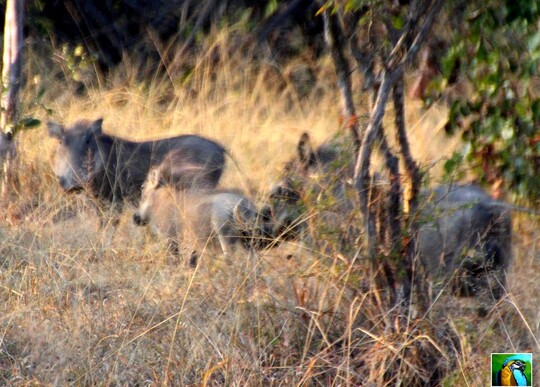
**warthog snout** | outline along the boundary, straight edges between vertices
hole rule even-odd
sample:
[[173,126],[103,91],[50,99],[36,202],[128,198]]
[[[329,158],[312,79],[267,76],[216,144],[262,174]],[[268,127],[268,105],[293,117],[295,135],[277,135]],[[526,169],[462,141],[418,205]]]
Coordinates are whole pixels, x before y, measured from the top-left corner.
[[78,192],[83,190],[82,186],[73,184],[74,183],[65,177],[61,176],[62,177],[58,177],[58,180],[60,185],[65,192]]
[[143,219],[139,212],[138,211],[134,213],[133,219],[135,224],[139,226],[144,226],[148,224],[148,220],[147,219]]
[[274,201],[278,200],[282,200],[286,201],[290,203],[295,203],[301,199],[300,192],[296,189],[293,188],[290,182],[285,181],[279,183],[271,189],[270,193],[269,198]]
[[69,189],[69,185],[66,178],[62,176],[58,178],[58,180],[60,185],[64,190],[68,190]]

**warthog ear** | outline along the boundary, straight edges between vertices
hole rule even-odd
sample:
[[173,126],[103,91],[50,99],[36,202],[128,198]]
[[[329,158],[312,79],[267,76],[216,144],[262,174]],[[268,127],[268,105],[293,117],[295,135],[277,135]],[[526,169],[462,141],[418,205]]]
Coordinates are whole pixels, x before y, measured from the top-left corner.
[[159,173],[158,169],[154,168],[149,171],[148,180],[149,183],[151,187],[158,188],[160,185],[160,180]]
[[65,134],[63,126],[53,122],[47,122],[47,124],[49,136],[54,138],[61,139],[64,135]]
[[311,160],[313,156],[313,150],[311,144],[310,137],[308,133],[304,132],[301,136],[299,142],[297,146],[298,156],[300,161],[303,166],[307,167]]
[[0,136],[6,141],[10,142],[12,141],[14,136],[12,131],[4,132],[0,131]]
[[91,124],[91,129],[93,133],[96,137],[101,136],[102,132],[102,126],[103,120],[104,119],[100,118],[96,120]]

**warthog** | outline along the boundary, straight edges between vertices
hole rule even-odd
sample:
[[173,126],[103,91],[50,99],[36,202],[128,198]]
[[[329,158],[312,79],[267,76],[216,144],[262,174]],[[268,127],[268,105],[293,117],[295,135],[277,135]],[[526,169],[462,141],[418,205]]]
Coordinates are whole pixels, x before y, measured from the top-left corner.
[[263,211],[271,217],[274,229],[272,234],[286,240],[294,238],[305,228],[302,220],[304,213],[303,202],[307,197],[318,201],[318,210],[324,211],[323,218],[332,219],[348,213],[354,208],[353,195],[357,194],[352,189],[351,181],[354,168],[352,163],[354,152],[352,141],[347,142],[343,137],[337,137],[315,149],[313,148],[308,134],[303,133],[297,146],[297,156],[290,161],[285,166],[283,175],[270,191],[270,204]]
[[460,295],[471,295],[490,289],[494,298],[498,299],[503,295],[506,282],[506,272],[512,260],[512,230],[510,209],[492,198],[479,187],[470,185],[442,185],[432,190],[423,191],[424,205],[421,210],[423,221],[419,231],[417,248],[421,258],[429,273],[435,278],[445,278],[450,273],[456,272]]
[[[423,204],[421,210],[417,250],[429,274],[436,279],[448,278],[454,272],[459,273],[461,294],[474,294],[489,288],[496,299],[502,296],[506,278],[505,273],[512,259],[511,246],[512,233],[509,207],[493,199],[478,187],[467,185],[443,186],[422,192]],[[351,182],[353,171],[353,152],[347,143],[342,152],[339,141],[333,140],[316,149],[309,146],[309,135],[303,134],[298,145],[297,157],[286,164],[284,176],[270,192],[270,206],[264,210],[272,214],[275,224],[274,235],[281,236],[286,239],[296,237],[302,229],[306,198],[319,200],[325,196],[334,198],[323,200],[330,204],[330,209],[342,219],[354,208],[355,195]]]
[[102,133],[102,118],[94,121],[81,120],[66,128],[53,122],[48,123],[49,136],[59,140],[54,156],[53,169],[64,191],[75,191],[86,189],[97,198],[119,204],[127,199],[135,201],[140,197],[141,187],[151,167],[159,164],[171,150],[179,151],[183,159],[204,168],[207,181],[216,187],[225,167],[225,149],[214,141],[195,135],[183,135],[154,141],[134,142]]
[[139,207],[134,215],[134,222],[141,226],[148,224],[159,234],[165,236],[169,243],[169,250],[176,251],[180,242],[194,242],[195,251],[200,251],[206,246],[207,242],[214,245],[218,242],[224,254],[229,254],[232,246],[239,245],[251,250],[260,247],[259,215],[253,203],[246,197],[240,193],[231,191],[220,191],[204,189],[186,189],[182,190],[170,185],[164,185],[160,183],[158,169],[152,169],[144,185],[141,201]]

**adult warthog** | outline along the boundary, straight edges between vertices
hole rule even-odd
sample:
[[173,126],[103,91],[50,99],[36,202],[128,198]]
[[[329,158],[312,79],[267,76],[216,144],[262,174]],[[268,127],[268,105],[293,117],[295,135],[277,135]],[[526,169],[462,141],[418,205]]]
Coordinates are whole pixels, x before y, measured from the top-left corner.
[[506,282],[506,274],[512,259],[512,230],[510,208],[495,200],[477,186],[469,185],[442,185],[432,190],[424,190],[421,211],[422,224],[419,230],[417,245],[417,250],[428,272],[436,279],[445,279],[450,274],[454,274],[458,292],[462,295],[473,295],[490,290],[493,298],[498,299],[503,295]]
[[184,135],[152,141],[134,142],[103,133],[102,128],[102,118],[94,121],[81,120],[68,127],[52,122],[47,123],[49,135],[58,140],[52,165],[61,187],[67,192],[85,189],[97,198],[120,205],[126,199],[136,201],[140,197],[141,187],[151,167],[160,164],[168,153],[174,150],[180,152],[183,158],[194,164],[202,167],[208,183],[215,187],[219,181],[225,166],[225,149],[219,144],[211,140],[195,135]]
[[[495,298],[501,298],[506,281],[506,271],[512,259],[511,246],[512,235],[510,207],[493,199],[478,187],[467,185],[447,185],[423,191],[417,250],[431,277],[437,281],[455,276],[459,279],[460,294],[474,294],[491,289]],[[264,211],[271,214],[274,221],[273,235],[287,239],[296,237],[305,230],[305,219],[314,216],[304,211],[311,206],[317,211],[319,207],[305,202],[309,200],[322,200],[324,211],[335,215],[326,217],[340,219],[345,226],[349,212],[358,213],[355,209],[356,194],[352,185],[354,153],[350,143],[336,138],[315,149],[310,144],[309,136],[303,133],[297,148],[297,156],[286,165],[282,178],[270,192],[270,204]]]
[[199,252],[203,250],[207,244],[214,245],[218,244],[225,255],[229,254],[232,247],[239,245],[250,250],[262,247],[262,232],[260,228],[259,215],[253,203],[245,196],[239,192],[210,190],[202,188],[179,189],[173,185],[163,184],[159,175],[159,167],[150,171],[148,177],[143,186],[143,192],[139,207],[134,215],[134,221],[138,226],[150,225],[156,233],[167,238],[169,251],[174,252],[178,250],[179,245],[191,244],[194,251]]

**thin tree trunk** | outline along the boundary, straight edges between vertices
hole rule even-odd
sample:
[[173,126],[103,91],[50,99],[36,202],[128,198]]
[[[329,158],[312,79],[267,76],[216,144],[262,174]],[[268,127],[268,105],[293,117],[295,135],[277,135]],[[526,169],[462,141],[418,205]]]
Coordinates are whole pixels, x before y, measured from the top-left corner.
[[[387,237],[387,242],[389,253],[389,258],[394,259],[401,251],[401,190],[399,168],[399,160],[393,153],[387,141],[383,126],[379,131],[379,147],[385,161],[385,166],[389,173],[389,181],[390,187],[388,195],[382,195],[386,200],[381,204],[386,209],[382,212],[383,216],[378,219],[379,227],[384,232]],[[391,296],[390,303],[394,304],[396,297],[395,291],[396,287],[395,277],[392,271],[391,261],[385,260],[383,270],[385,276],[386,284]],[[378,241],[375,243],[380,243],[383,241]]]
[[[397,85],[394,91],[394,100],[396,112],[396,118],[397,134],[407,173],[410,180],[411,190],[409,201],[409,212],[413,217],[417,210],[417,202],[422,176],[410,152],[406,135],[404,114],[403,89],[403,68],[415,59],[444,3],[443,0],[434,0],[432,4],[416,2],[414,15],[410,19],[404,33],[395,46],[388,66],[396,70]],[[404,296],[408,299],[411,293],[413,276],[419,271],[415,269],[414,260],[416,256],[416,237],[418,228],[417,221],[413,218],[409,220],[412,236],[408,246],[405,274],[408,278],[404,280]],[[423,280],[418,280],[417,296],[419,311],[426,312],[430,303],[428,291]],[[420,18],[423,13],[427,15],[413,40],[413,33]],[[397,56],[399,46],[404,47],[408,50],[402,58]]]
[[344,53],[344,34],[337,14],[331,14],[327,9],[323,13],[325,36],[326,43],[330,50],[331,56],[335,66],[338,80],[338,85],[341,95],[346,124],[350,130],[355,143],[356,149],[360,149],[361,139],[352,93],[352,88],[350,78],[350,65]]
[[367,254],[373,266],[376,266],[375,258],[376,256],[377,240],[375,219],[370,215],[369,206],[369,196],[371,176],[369,171],[372,151],[375,140],[384,136],[381,134],[382,126],[382,120],[384,116],[386,103],[395,78],[395,73],[389,73],[385,70],[382,76],[381,84],[379,88],[368,126],[365,132],[356,162],[354,176],[355,186],[359,195],[360,209],[364,218],[366,237]]
[[383,128],[378,131],[380,138],[380,148],[385,160],[385,165],[389,172],[390,188],[387,203],[386,202],[388,219],[387,220],[390,236],[390,247],[391,255],[399,254],[401,250],[401,189],[399,167],[399,160],[393,153],[387,142]]
[[[404,298],[408,300],[411,294],[414,271],[414,261],[417,254],[416,249],[416,243],[418,231],[418,223],[415,218],[418,205],[418,197],[421,185],[422,175],[411,153],[406,131],[404,100],[403,73],[401,72],[395,85],[393,91],[393,98],[395,115],[396,135],[396,141],[399,146],[401,155],[404,161],[405,170],[410,186],[407,202],[408,206],[408,215],[405,220],[410,232],[410,237],[405,249],[405,258],[401,266],[403,276]],[[427,294],[421,296],[422,299],[426,299]]]
[[404,161],[407,176],[410,180],[411,187],[411,191],[408,198],[407,197],[409,213],[413,213],[417,210],[418,202],[418,195],[420,190],[422,175],[411,153],[406,131],[404,99],[403,75],[401,72],[393,91],[393,98],[395,115],[396,133],[396,140],[399,145],[400,151]]
[[[399,165],[399,159],[394,154],[387,140],[384,127],[381,127],[378,131],[378,136],[379,147],[385,161],[385,166],[389,173],[390,184],[390,188],[385,205],[385,219],[379,218],[379,228],[386,228],[389,236],[389,249],[392,256],[401,252],[401,215],[402,209],[401,200],[401,189]],[[374,84],[370,92],[370,111],[374,111],[375,101],[379,90],[379,86]]]
[[378,87],[377,82],[377,77],[374,70],[375,64],[375,52],[372,47],[378,44],[376,37],[372,37],[373,42],[360,46],[354,32],[350,32],[349,45],[351,53],[355,61],[363,76],[363,84],[362,91],[372,90],[373,91]]
[[6,4],[4,36],[2,80],[2,88],[4,91],[0,103],[2,110],[0,114],[0,127],[2,134],[0,137],[0,160],[2,163],[2,169],[3,175],[0,190],[0,200],[4,200],[6,197],[13,170],[13,165],[16,151],[14,141],[15,128],[18,121],[18,103],[21,84],[23,41],[23,22],[24,0],[8,0]]

